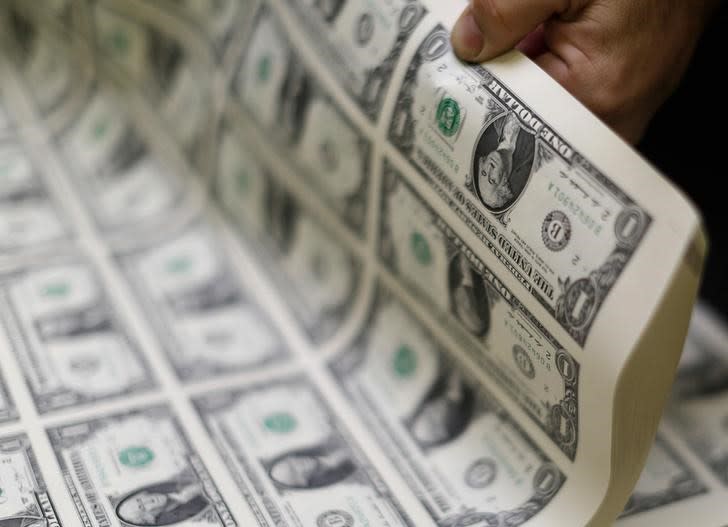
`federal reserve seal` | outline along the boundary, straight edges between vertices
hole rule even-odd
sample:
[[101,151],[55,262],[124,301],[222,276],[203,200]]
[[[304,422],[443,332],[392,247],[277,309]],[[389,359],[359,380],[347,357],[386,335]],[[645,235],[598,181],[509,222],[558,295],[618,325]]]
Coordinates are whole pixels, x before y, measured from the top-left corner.
[[465,473],[465,482],[470,488],[479,489],[485,488],[492,484],[497,475],[497,466],[494,460],[490,458],[480,458],[471,464],[467,469]]
[[522,346],[515,344],[512,350],[513,358],[520,371],[529,379],[534,379],[536,372],[532,361]]
[[345,511],[341,510],[330,510],[324,512],[317,517],[316,522],[317,527],[354,527],[355,523],[352,515]]
[[566,214],[559,210],[555,210],[547,214],[543,222],[541,230],[542,239],[545,246],[550,250],[556,252],[563,250],[568,244],[570,240],[572,231],[569,218]]

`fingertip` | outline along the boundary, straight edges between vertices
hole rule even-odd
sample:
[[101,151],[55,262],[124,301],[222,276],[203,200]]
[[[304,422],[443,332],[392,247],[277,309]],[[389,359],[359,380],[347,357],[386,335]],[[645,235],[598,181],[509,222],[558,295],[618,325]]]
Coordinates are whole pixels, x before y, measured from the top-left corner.
[[483,33],[477,23],[472,10],[469,5],[456,22],[451,35],[451,41],[453,49],[456,55],[463,60],[473,62],[482,60],[481,55],[483,54],[485,41]]

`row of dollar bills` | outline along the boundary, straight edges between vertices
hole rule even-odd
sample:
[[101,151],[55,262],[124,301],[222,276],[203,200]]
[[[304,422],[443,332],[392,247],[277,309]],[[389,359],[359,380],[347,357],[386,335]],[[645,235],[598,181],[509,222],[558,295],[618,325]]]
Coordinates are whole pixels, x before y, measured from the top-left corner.
[[[46,0],[5,2],[0,11],[0,525],[101,527],[183,525],[332,527],[586,525],[597,513],[609,477],[612,398],[618,374],[669,276],[690,245],[691,221],[664,221],[687,207],[678,195],[662,189],[659,204],[646,182],[631,182],[629,171],[644,165],[602,127],[580,138],[582,109],[526,64],[467,67],[452,56],[447,28],[460,8],[416,0]],[[673,396],[639,481],[618,521],[618,525],[684,525],[698,517],[717,527],[728,484],[726,330],[708,307],[695,312]],[[625,310],[625,289],[642,291]],[[591,141],[602,139],[611,147],[594,152]],[[654,282],[642,281],[645,267],[653,267]]]

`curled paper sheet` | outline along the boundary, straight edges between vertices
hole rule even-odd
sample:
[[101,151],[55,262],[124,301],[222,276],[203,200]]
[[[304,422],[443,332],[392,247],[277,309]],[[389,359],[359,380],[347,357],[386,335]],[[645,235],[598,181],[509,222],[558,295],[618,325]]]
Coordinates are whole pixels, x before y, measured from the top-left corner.
[[0,12],[0,525],[162,526],[489,527],[612,525],[633,526],[649,519],[701,518],[715,526],[728,482],[724,424],[725,329],[705,307],[696,309],[671,401],[657,430],[687,330],[705,252],[699,214],[666,180],[545,74],[516,52],[479,67],[457,61],[448,43],[453,9],[433,0],[8,0]]

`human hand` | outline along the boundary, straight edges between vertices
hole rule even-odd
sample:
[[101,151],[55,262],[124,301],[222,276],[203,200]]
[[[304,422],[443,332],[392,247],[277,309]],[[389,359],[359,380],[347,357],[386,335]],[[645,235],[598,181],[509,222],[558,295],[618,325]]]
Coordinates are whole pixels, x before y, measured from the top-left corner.
[[706,20],[718,0],[697,0],[690,2],[683,0],[472,0],[458,20],[452,34],[454,52],[462,59],[471,62],[484,62],[516,46],[541,67],[624,138],[633,143],[639,140],[653,115],[677,86],[688,65]]

